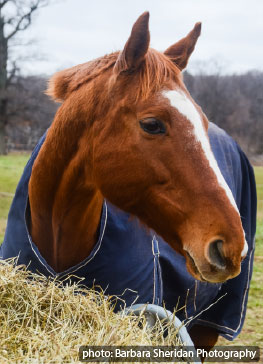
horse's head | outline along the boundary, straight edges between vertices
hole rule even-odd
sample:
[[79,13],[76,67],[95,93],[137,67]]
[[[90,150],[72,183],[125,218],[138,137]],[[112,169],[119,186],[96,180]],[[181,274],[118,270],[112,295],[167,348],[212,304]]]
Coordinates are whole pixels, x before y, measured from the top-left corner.
[[135,22],[130,36],[122,52],[112,54],[86,64],[59,73],[53,79],[50,92],[54,97],[66,100],[63,105],[66,112],[87,125],[87,131],[82,136],[91,164],[93,181],[104,197],[120,208],[134,215],[159,234],[177,251],[185,256],[188,270],[195,278],[212,282],[220,282],[238,275],[240,271],[240,264],[246,253],[247,246],[238,210],[231,192],[221,173],[211,150],[207,134],[208,121],[201,109],[190,96],[182,80],[181,72],[185,67],[198,39],[201,29],[200,23],[184,38],[162,53],[149,48],[150,37],[148,27],[149,14],[145,13]]

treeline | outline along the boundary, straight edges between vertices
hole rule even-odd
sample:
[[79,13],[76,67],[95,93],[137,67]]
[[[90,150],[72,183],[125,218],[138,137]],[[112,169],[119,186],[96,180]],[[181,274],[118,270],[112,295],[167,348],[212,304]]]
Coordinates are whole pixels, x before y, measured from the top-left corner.
[[8,122],[6,127],[7,143],[7,151],[14,150],[32,150],[40,137],[50,125],[54,117],[56,111],[59,105],[55,103],[44,93],[47,87],[47,80],[45,77],[33,76],[28,77],[20,77],[15,80],[14,84],[9,86],[8,91]]
[[226,130],[241,146],[244,151],[250,156],[260,155],[263,154],[263,72],[254,71],[239,75],[229,75],[225,76],[219,75],[197,75],[193,76],[185,72],[184,80],[191,94],[196,101],[202,108],[209,120]]
[[[209,120],[215,123],[226,130],[230,135],[234,137],[249,156],[263,155],[263,73],[259,72],[251,72],[241,75],[210,75],[200,74],[194,76],[185,72],[184,79],[186,84],[193,97],[202,108]],[[8,149],[18,149],[31,150],[52,121],[58,105],[53,102],[43,93],[46,88],[47,79],[43,77],[31,77],[18,78],[15,86],[9,88],[9,102],[7,134],[8,142]]]

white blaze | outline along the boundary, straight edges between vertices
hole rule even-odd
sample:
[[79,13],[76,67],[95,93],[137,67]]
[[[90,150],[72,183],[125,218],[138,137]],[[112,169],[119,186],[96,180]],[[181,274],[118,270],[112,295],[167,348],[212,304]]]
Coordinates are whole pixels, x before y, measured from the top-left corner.
[[[190,121],[193,127],[195,139],[200,143],[202,148],[211,168],[214,172],[217,178],[219,184],[225,192],[230,202],[239,214],[237,206],[231,191],[224,178],[218,166],[217,162],[211,149],[208,137],[206,133],[199,113],[194,105],[184,92],[180,90],[167,90],[163,91],[163,95],[169,100],[171,105],[175,108]],[[242,253],[241,252],[242,257],[246,255],[248,247],[245,239],[244,247]]]
[[212,152],[209,141],[202,122],[201,117],[199,113],[194,105],[186,95],[181,91],[173,90],[168,91],[164,91],[163,94],[166,98],[168,98],[172,106],[175,108],[190,121],[193,126],[195,139],[200,143],[202,148],[211,168],[214,172],[217,178],[219,185],[224,189],[229,200],[234,207],[238,211],[236,204],[231,191],[226,182],[219,168],[216,160]]
[[241,256],[242,258],[246,256],[248,251],[248,246],[245,236],[245,232],[244,235],[244,245],[243,249],[241,253]]

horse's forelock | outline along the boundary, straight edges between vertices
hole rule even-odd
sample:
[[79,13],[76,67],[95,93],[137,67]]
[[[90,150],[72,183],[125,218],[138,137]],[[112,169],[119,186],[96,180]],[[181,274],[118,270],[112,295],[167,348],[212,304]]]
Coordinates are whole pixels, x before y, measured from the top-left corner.
[[[147,99],[151,95],[167,87],[168,84],[172,81],[176,83],[180,82],[180,78],[181,72],[173,62],[166,56],[162,53],[150,48],[147,53],[144,60],[138,68],[132,71],[131,70],[123,71],[121,66],[119,70],[115,65],[110,84],[110,88],[112,89],[119,79],[127,81],[123,83],[128,85],[132,93],[132,98],[137,101]],[[134,78],[136,85],[132,83]],[[130,95],[127,96],[131,99]],[[126,76],[127,80],[125,80]]]
[[163,54],[153,49],[149,49],[143,66],[140,70],[140,84],[138,88],[138,93],[137,98],[141,98],[143,99],[148,98],[150,94],[157,92],[160,90],[171,81],[178,82],[179,77],[180,73],[179,69],[175,66],[173,62]]
[[115,62],[117,57],[117,53],[113,53],[97,59],[92,61],[75,66],[71,68],[60,71],[54,74],[49,81],[47,90],[46,94],[50,96],[55,100],[60,102],[65,100],[70,94],[84,84],[90,81],[101,74],[107,69],[113,66]]
[[[61,102],[65,100],[69,95],[71,93],[79,88],[84,84],[102,75],[104,72],[113,67],[117,59],[119,52],[116,52],[83,64],[58,72],[49,80],[48,87],[46,94],[50,96],[56,101]],[[146,99],[150,94],[159,90],[169,81],[178,79],[180,72],[178,68],[163,54],[153,49],[149,49],[145,58],[145,60],[139,69],[133,71],[139,74],[139,84],[136,90],[136,99]],[[118,79],[118,77],[125,77],[125,73],[120,75],[115,72],[115,83]],[[126,77],[132,77],[130,74]]]

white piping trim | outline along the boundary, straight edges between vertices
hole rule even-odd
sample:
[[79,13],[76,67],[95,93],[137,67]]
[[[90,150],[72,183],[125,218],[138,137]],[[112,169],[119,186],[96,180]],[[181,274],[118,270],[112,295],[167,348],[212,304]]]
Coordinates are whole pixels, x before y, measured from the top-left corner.
[[[163,296],[163,284],[161,274],[161,268],[159,260],[160,253],[159,248],[159,243],[155,235],[153,235],[152,242],[152,253],[154,257],[154,281],[153,303],[154,304],[156,299],[158,305],[159,303],[160,305],[160,296],[156,297],[156,279],[158,279],[160,284],[160,293],[161,299]],[[155,249],[154,242],[156,242],[156,252]],[[158,269],[159,271],[159,276],[158,273]],[[156,274],[158,275],[156,278]]]
[[44,267],[52,276],[56,276],[56,273],[51,271],[47,265],[42,262],[42,261],[39,257],[32,244],[32,241],[30,236],[27,230],[28,241],[29,240],[31,247],[32,250],[36,256],[38,260]]
[[44,267],[53,277],[56,276],[56,272],[55,271],[51,271],[47,265],[41,260],[39,256],[35,250],[33,246],[33,243],[30,235],[28,229],[26,221],[26,213],[28,205],[28,198],[27,196],[26,202],[26,206],[24,212],[24,219],[26,230],[27,235],[31,248],[38,260]]
[[[75,272],[90,262],[95,256],[99,250],[101,246],[102,239],[103,239],[106,226],[108,213],[107,212],[107,205],[106,201],[104,201],[105,207],[105,219],[102,233],[96,250],[89,260],[88,258],[83,264],[78,266],[74,269],[74,267],[70,268],[64,272],[60,273],[56,273],[55,271],[52,272],[47,265],[43,262],[42,261],[37,253],[34,248],[30,234],[29,234],[26,222],[26,217],[24,213],[24,216],[26,229],[29,242],[30,242],[31,248],[38,260],[52,276],[58,277],[59,279],[65,277],[63,276],[69,275]],[[26,207],[27,209],[27,204]]]
[[[249,289],[250,284],[249,275],[251,274],[248,274],[247,279],[247,283],[243,298],[242,307],[241,318],[243,315],[243,314],[245,307],[245,298]],[[250,254],[249,261],[248,270],[250,273],[251,269],[251,264],[252,252],[254,252],[254,241],[253,243],[253,247]],[[241,321],[243,320],[240,319],[239,325],[237,329],[235,330],[238,331],[241,325]]]
[[254,251],[254,243],[252,249],[252,251],[251,249],[249,260],[248,274],[247,279],[247,283],[246,288],[244,292],[242,304],[242,310],[241,312],[239,324],[237,328],[236,329],[232,329],[226,326],[220,325],[217,324],[211,321],[199,319],[196,321],[208,323],[214,326],[215,327],[226,329],[231,331],[234,333],[236,333],[239,329],[241,325],[242,320],[245,307],[245,301],[246,297],[249,287],[250,280],[249,279],[250,274],[251,270],[251,262],[252,254]]
[[156,291],[155,278],[156,280],[155,273],[155,267],[156,259],[154,249],[154,237],[156,236],[153,236],[152,241],[152,252],[154,261],[153,268],[153,298],[152,302],[153,304],[155,303]]
[[162,272],[159,258],[160,254],[159,247],[159,243],[157,239],[156,239],[158,251],[158,258],[157,256],[158,262],[159,273],[160,283],[160,297],[162,301],[163,299],[163,285]]
[[104,201],[105,207],[105,219],[102,233],[99,241],[98,246],[96,250],[93,255],[82,264],[74,269],[72,270],[70,269],[65,272],[64,274],[64,271],[61,275],[59,274],[58,273],[60,279],[61,278],[66,275],[71,274],[75,272],[86,265],[92,260],[93,260],[99,250],[101,246],[102,240],[104,236],[105,231],[107,223],[108,211],[107,205],[106,201]]

